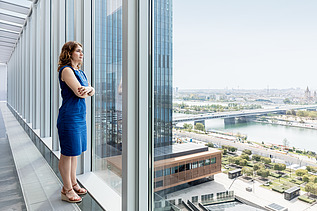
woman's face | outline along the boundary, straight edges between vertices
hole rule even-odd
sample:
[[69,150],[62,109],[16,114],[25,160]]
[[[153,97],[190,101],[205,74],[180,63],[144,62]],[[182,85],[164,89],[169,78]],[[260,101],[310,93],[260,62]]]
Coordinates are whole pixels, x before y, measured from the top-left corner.
[[83,60],[83,55],[82,48],[79,46],[78,45],[72,55],[72,58],[73,62],[78,63],[82,62]]

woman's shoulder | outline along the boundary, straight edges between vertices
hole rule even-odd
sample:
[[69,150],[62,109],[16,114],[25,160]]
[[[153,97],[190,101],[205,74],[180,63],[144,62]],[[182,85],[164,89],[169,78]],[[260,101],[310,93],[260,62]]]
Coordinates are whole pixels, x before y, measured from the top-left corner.
[[59,71],[62,71],[64,69],[74,69],[72,67],[68,65],[65,65],[61,67]]

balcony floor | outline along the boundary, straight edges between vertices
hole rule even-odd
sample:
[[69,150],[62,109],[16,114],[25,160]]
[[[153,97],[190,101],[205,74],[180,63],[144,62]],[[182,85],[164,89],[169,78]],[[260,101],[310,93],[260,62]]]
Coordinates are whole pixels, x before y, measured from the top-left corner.
[[1,209],[6,210],[26,210],[26,207],[21,188],[19,180],[15,166],[11,150],[9,142],[7,138],[4,122],[2,114],[0,109],[0,168],[0,205]]
[[5,102],[0,102],[0,186],[0,204],[1,210],[73,210],[80,210],[77,204],[71,204],[60,200],[60,192],[62,185],[60,181],[49,165],[38,150],[24,130],[8,108]]

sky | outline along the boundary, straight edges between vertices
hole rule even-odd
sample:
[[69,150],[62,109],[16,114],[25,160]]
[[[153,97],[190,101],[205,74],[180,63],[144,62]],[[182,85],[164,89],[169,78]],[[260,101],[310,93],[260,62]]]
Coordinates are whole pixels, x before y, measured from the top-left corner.
[[279,89],[288,88],[303,88],[317,89],[317,0],[311,0],[182,0],[173,0],[173,86],[182,89],[258,89],[275,88]]

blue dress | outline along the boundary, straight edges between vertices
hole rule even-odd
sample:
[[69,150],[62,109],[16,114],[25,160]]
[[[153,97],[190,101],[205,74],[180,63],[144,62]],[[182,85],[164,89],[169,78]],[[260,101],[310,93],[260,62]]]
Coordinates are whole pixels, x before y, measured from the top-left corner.
[[76,70],[69,66],[63,66],[59,71],[59,81],[61,89],[62,101],[62,106],[60,107],[57,122],[58,133],[59,137],[61,150],[61,154],[68,156],[78,156],[87,149],[87,138],[86,115],[86,104],[84,98],[80,98],[74,94],[74,93],[71,89],[65,82],[61,80],[61,73],[65,67],[70,67],[73,71],[77,79],[82,86],[88,86],[88,82],[87,78],[85,74],[82,70]]

